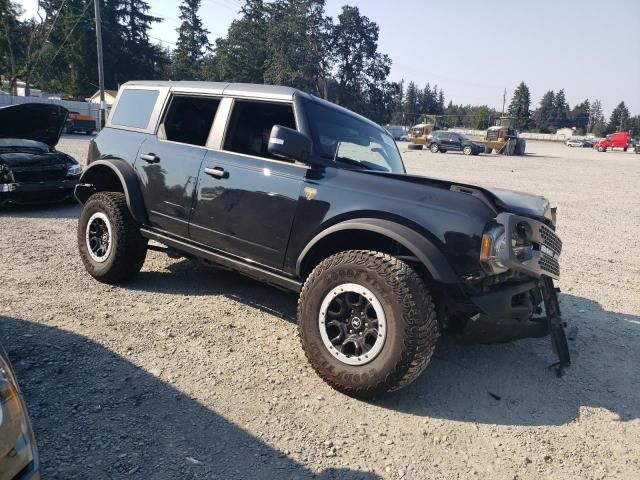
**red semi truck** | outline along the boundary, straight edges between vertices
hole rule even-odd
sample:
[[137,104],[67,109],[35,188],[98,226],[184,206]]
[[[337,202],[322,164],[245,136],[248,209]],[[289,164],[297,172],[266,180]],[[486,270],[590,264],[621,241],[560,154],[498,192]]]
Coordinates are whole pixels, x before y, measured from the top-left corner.
[[608,148],[614,149],[615,148],[621,148],[625,151],[627,151],[629,144],[630,132],[624,131],[626,132],[618,132],[607,135],[605,138],[597,142],[592,147],[599,152],[606,152]]

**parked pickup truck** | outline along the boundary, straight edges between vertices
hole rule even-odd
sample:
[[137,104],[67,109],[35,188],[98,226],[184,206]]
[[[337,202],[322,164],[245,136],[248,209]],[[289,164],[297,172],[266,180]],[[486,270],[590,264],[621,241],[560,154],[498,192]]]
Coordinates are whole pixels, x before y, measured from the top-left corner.
[[65,133],[75,133],[79,132],[88,134],[92,134],[96,129],[96,121],[89,115],[81,114],[70,110],[67,119],[64,130]]
[[90,144],[87,167],[74,194],[83,206],[78,225],[78,247],[85,269],[97,280],[111,284],[125,281],[140,271],[148,249],[163,250],[172,257],[183,256],[230,269],[299,294],[298,323],[301,344],[311,365],[326,382],[347,395],[366,398],[402,388],[420,375],[429,362],[441,331],[473,336],[485,342],[551,334],[562,368],[570,362],[554,281],[559,278],[562,243],[556,232],[556,214],[545,197],[408,174],[393,138],[382,127],[346,109],[289,87],[201,82],[129,82],[120,89],[107,125]]

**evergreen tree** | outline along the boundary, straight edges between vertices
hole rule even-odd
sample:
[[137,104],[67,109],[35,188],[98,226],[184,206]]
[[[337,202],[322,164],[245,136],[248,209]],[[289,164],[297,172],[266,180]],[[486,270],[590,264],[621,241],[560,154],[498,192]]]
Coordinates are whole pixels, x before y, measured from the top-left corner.
[[178,34],[178,38],[173,56],[173,77],[176,79],[198,79],[201,75],[202,63],[204,55],[210,47],[208,39],[209,31],[204,27],[201,19],[198,14],[202,0],[183,0],[179,6],[181,25],[177,30]]
[[2,84],[6,82],[6,87],[14,94],[18,75],[18,61],[23,55],[23,49],[24,45],[22,33],[23,28],[19,18],[23,11],[19,5],[9,0],[0,0],[0,90],[4,85]]
[[553,107],[554,119],[551,124],[556,128],[561,128],[569,126],[568,124],[569,110],[569,105],[567,104],[564,89],[560,89],[557,93],[554,98]]
[[403,106],[404,111],[408,114],[418,114],[420,109],[419,104],[419,97],[418,88],[414,82],[410,81],[407,87],[406,93]]
[[434,99],[435,95],[431,88],[430,83],[427,83],[425,87],[419,94],[419,112],[423,114],[429,114],[433,113],[435,100]]
[[515,90],[508,109],[508,112],[514,119],[515,128],[519,130],[524,130],[529,128],[531,114],[530,111],[530,94],[528,86],[522,81]]
[[326,94],[324,81],[330,72],[330,57],[327,53],[330,49],[330,40],[331,20],[324,15],[325,0],[276,0],[269,5],[270,16],[267,32],[267,58],[264,78],[266,83],[293,86],[309,92]]
[[602,110],[601,101],[596,99],[591,105],[589,115],[589,123],[587,129],[589,133],[593,133],[595,136],[600,137],[604,135],[606,131],[607,126],[605,120]]
[[622,102],[612,111],[607,128],[607,133],[611,133],[619,131],[626,131],[630,129],[630,118],[629,111],[624,102]]
[[438,93],[437,109],[436,113],[439,114],[443,114],[444,112],[445,98],[443,89],[440,89]]
[[389,86],[387,79],[390,69],[391,61],[389,57],[378,52],[379,26],[361,14],[358,7],[344,6],[334,29],[334,43],[336,63],[336,77],[338,88],[337,103],[360,113],[372,112],[376,110],[381,96],[388,96]]
[[588,99],[577,105],[571,110],[569,117],[571,126],[575,127],[579,132],[577,133],[586,133],[589,122],[590,110],[591,107]]
[[550,133],[550,127],[554,124],[555,118],[555,95],[553,91],[549,91],[541,98],[540,105],[534,114],[536,128],[542,133]]
[[207,77],[207,79],[218,79],[233,82],[264,83],[265,67],[267,55],[267,39],[269,18],[267,8],[263,0],[245,0],[241,10],[242,18],[233,21],[230,26],[226,37],[217,39],[215,48],[217,77]]

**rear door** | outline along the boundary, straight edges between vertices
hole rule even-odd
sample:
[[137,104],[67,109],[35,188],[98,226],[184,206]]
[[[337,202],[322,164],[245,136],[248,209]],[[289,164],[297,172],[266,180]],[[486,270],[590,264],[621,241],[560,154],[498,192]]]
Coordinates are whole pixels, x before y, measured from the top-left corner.
[[230,112],[229,119],[221,150],[208,150],[201,168],[198,180],[197,199],[190,226],[191,239],[208,246],[220,249],[249,261],[273,267],[281,267],[307,169],[306,165],[280,160],[270,155],[267,150],[270,132],[274,124],[296,129],[294,110],[291,102],[276,102],[226,98]]
[[207,150],[206,145],[216,112],[220,103],[220,98],[199,95],[172,94],[169,99],[167,108],[156,135],[149,135],[141,147],[135,166],[141,180],[143,192],[150,222],[154,226],[179,236],[188,237],[188,223],[194,198],[198,173]]

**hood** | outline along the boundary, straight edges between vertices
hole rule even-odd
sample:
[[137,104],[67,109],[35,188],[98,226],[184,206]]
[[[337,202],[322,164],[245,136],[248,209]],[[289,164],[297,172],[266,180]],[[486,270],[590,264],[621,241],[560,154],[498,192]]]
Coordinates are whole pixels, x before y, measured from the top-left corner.
[[543,196],[497,188],[488,188],[445,180],[422,176],[397,173],[391,173],[372,171],[366,171],[371,174],[389,176],[399,180],[408,181],[459,192],[463,194],[470,194],[476,196],[482,201],[491,203],[492,208],[500,212],[507,212],[542,219],[546,219],[555,224],[549,201]]
[[0,138],[12,138],[33,140],[41,142],[53,147],[57,144],[62,133],[68,113],[67,108],[57,105],[38,103],[28,103],[24,104],[14,105],[0,108]]

